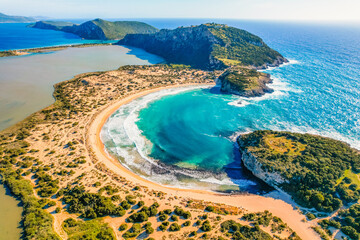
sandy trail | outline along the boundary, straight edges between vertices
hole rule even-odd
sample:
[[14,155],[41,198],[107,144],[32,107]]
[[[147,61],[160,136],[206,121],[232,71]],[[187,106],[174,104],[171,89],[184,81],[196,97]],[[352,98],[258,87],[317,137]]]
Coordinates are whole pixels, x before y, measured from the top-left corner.
[[139,92],[122,99],[106,108],[94,117],[94,118],[88,129],[87,136],[87,142],[89,146],[98,160],[115,173],[125,178],[130,181],[157,191],[161,191],[174,196],[180,196],[185,198],[189,198],[234,206],[243,208],[251,212],[255,212],[267,210],[279,217],[303,239],[310,239],[308,240],[320,239],[318,235],[310,228],[312,224],[308,222],[302,222],[305,216],[301,214],[289,204],[281,200],[271,198],[257,195],[226,195],[204,190],[181,189],[169,186],[166,186],[151,182],[135,174],[120,164],[119,161],[111,157],[105,150],[104,145],[100,138],[100,133],[103,126],[111,115],[121,106],[130,102],[135,99],[146,95],[153,92],[175,87],[180,87],[200,84],[185,84],[146,90]]

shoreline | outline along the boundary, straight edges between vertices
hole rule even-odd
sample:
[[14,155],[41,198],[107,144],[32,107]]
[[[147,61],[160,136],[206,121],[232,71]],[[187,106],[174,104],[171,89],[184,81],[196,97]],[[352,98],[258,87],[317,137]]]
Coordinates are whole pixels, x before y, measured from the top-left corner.
[[7,57],[16,56],[27,55],[37,53],[42,53],[54,51],[58,51],[63,50],[69,48],[83,48],[87,47],[104,46],[110,46],[114,44],[110,43],[85,43],[81,44],[70,44],[53,46],[43,47],[30,48],[22,49],[18,49],[0,50],[0,57]]
[[147,187],[150,189],[165,192],[170,195],[199,200],[229,205],[243,208],[249,211],[256,212],[267,210],[279,217],[303,239],[319,239],[319,237],[311,228],[312,224],[301,221],[306,217],[290,205],[281,200],[268,197],[251,194],[245,195],[233,195],[217,193],[205,190],[185,189],[162,185],[145,179],[132,172],[121,164],[118,160],[113,158],[106,152],[105,147],[100,138],[101,129],[108,119],[119,107],[147,94],[165,89],[195,85],[202,85],[197,83],[195,84],[181,84],[173,86],[169,86],[144,90],[125,97],[116,102],[105,107],[92,117],[91,122],[86,130],[86,145],[89,150],[96,159],[117,175],[119,175],[134,183]]

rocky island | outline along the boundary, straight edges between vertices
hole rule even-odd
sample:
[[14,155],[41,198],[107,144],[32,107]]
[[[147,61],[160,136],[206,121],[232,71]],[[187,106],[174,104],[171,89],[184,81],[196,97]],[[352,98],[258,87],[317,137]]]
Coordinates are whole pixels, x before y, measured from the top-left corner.
[[245,97],[255,97],[263,95],[266,93],[270,93],[274,91],[265,84],[273,82],[272,81],[269,74],[259,72],[253,69],[246,68],[240,67],[232,67],[224,72],[217,80],[217,83],[221,85],[221,91],[224,92],[239,95]]
[[121,39],[127,34],[137,34],[135,33],[147,34],[154,33],[158,31],[156,28],[145,23],[136,21],[118,21],[112,22],[101,19],[97,19],[88,21],[79,25],[67,22],[53,21],[40,21],[28,26],[30,27],[42,29],[62,31],[74,34],[86,39],[101,40],[108,40]]
[[270,66],[277,66],[288,61],[282,55],[265,44],[262,39],[244,30],[221,24],[203,24],[198,26],[182,27],[172,30],[163,29],[156,33],[150,34],[129,34],[117,44],[132,46],[142,48],[147,51],[165,58],[169,63],[173,63],[189,65],[193,67],[207,70],[222,69],[232,66],[240,65],[255,69],[263,69]]

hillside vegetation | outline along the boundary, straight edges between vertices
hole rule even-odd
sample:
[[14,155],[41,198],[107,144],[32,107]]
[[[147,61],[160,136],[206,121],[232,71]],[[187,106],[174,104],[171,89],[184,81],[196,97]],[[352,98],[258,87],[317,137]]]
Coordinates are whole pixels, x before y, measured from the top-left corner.
[[[325,229],[327,234],[331,237],[335,229],[339,229],[352,239],[360,239],[360,204],[358,204],[360,197],[360,155],[358,151],[353,149],[345,143],[328,138],[306,134],[263,130],[240,136],[238,142],[241,150],[243,154],[250,153],[255,157],[263,172],[262,176],[270,175],[278,173],[282,177],[284,181],[274,186],[283,190],[290,194],[296,202],[302,206],[309,208],[314,208],[318,211],[325,212],[332,212],[342,207],[338,214],[329,219],[321,220],[320,225]],[[313,219],[316,217],[313,213],[307,213],[308,218]]]
[[265,85],[271,82],[270,75],[265,73],[259,72],[253,69],[244,68],[240,67],[232,67],[224,72],[221,76],[219,76],[218,80],[221,84],[221,91],[235,94],[243,96],[248,97],[260,96],[268,92],[274,91]]
[[319,211],[330,212],[338,209],[344,204],[350,204],[358,201],[360,197],[360,188],[359,181],[353,180],[359,177],[360,169],[360,156],[358,152],[350,147],[345,143],[336,140],[308,134],[268,131],[258,131],[239,137],[239,141],[242,151],[247,151],[256,157],[257,162],[261,164],[262,171],[270,173],[279,173],[285,182],[276,186],[284,190],[293,196],[294,200],[304,207],[315,208]]
[[129,34],[117,44],[128,45],[142,48],[149,52],[163,57],[170,63],[176,63],[190,65],[196,68],[212,70],[215,69],[222,69],[227,67],[236,65],[245,66],[253,68],[264,68],[267,66],[277,66],[287,61],[281,54],[267,46],[259,37],[252,34],[247,31],[221,24],[211,24],[203,24],[198,26],[182,27],[172,30],[163,29],[157,33],[148,35],[140,34]]
[[67,32],[75,34],[83,38],[88,39],[106,40],[121,39],[127,34],[131,34],[140,33],[145,34],[154,33],[158,30],[156,28],[142,22],[132,21],[117,21],[113,22],[100,19],[96,19],[94,20],[85,22],[79,25],[71,23],[66,22],[48,21],[40,21],[33,24],[29,25],[29,27],[44,29],[48,29]]

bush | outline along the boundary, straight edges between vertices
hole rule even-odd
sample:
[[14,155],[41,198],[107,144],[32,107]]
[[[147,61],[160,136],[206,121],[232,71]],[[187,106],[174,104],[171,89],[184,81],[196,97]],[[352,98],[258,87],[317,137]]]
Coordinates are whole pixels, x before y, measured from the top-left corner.
[[137,205],[139,208],[145,205],[144,201],[139,201],[137,204]]
[[138,212],[136,213],[135,213],[131,215],[126,219],[128,222],[132,222],[139,223],[144,222],[148,220],[148,215],[144,212]]
[[169,228],[169,231],[173,231],[172,232],[176,231],[180,231],[181,227],[180,225],[176,223],[172,223]]
[[207,232],[211,231],[212,228],[209,221],[207,219],[206,222],[205,220],[200,228],[202,231]]
[[126,230],[128,227],[129,226],[125,223],[124,223],[120,225],[119,230],[122,231]]
[[311,213],[307,213],[306,216],[309,220],[312,220],[316,218],[316,216],[315,215]]
[[172,215],[171,218],[172,221],[178,221],[178,217],[176,215]]
[[204,209],[209,212],[213,212],[214,211],[214,207],[212,206],[208,206]]
[[165,221],[166,220],[168,216],[164,214],[160,214],[162,215],[159,215],[159,220],[161,221]]
[[123,237],[126,239],[130,238],[134,238],[135,237],[141,233],[141,228],[140,224],[136,223],[128,230],[128,231],[123,234]]
[[125,198],[129,204],[134,205],[136,204],[135,196],[131,195],[127,195]]
[[189,221],[185,221],[183,224],[183,226],[190,226],[191,222]]

